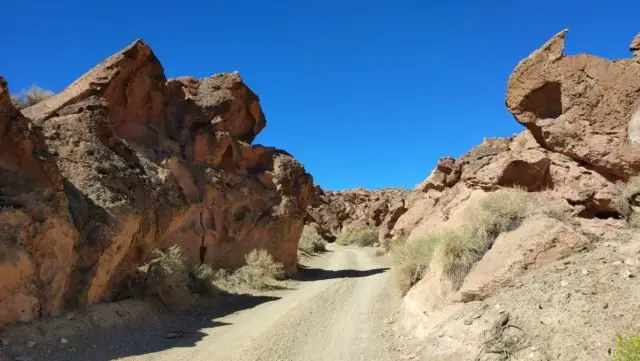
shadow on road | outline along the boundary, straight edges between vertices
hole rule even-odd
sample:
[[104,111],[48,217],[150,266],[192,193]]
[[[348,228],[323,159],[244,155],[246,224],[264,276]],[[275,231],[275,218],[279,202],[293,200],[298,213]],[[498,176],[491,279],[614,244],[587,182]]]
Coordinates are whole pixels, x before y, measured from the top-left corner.
[[340,278],[355,278],[366,277],[385,272],[390,268],[378,268],[367,270],[355,270],[351,269],[339,270],[329,270],[317,268],[311,268],[301,265],[298,266],[299,273],[293,278],[300,281],[310,281]]
[[[51,345],[41,345],[20,354],[29,357],[33,360],[71,360],[104,361],[139,355],[151,354],[174,348],[182,348],[193,347],[206,336],[202,329],[225,326],[229,324],[214,320],[238,311],[251,308],[263,303],[279,299],[280,297],[240,295],[230,297],[223,301],[209,302],[205,305],[197,305],[190,311],[174,314],[168,314],[154,320],[146,320],[123,326],[118,326],[111,328],[98,329],[86,335],[79,335],[68,338],[68,343]],[[153,355],[148,355],[149,359],[154,359]]]

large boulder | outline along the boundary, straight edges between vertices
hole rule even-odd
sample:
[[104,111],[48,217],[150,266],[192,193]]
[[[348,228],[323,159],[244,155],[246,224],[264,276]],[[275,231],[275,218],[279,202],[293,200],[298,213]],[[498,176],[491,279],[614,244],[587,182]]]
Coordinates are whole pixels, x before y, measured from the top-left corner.
[[[590,169],[597,171],[610,180],[624,180],[640,171],[640,66],[637,58],[612,61],[586,54],[566,56],[563,49],[566,30],[557,34],[541,47],[519,63],[509,78],[506,99],[506,105],[518,121],[529,129],[538,142],[546,149],[569,156]],[[630,46],[633,51],[636,46],[636,41]]]
[[250,144],[267,123],[257,98],[237,73],[218,74],[204,79],[182,78],[167,81],[161,64],[150,48],[139,39],[89,71],[60,93],[20,112],[11,107],[6,83],[2,82],[1,104],[0,222],[5,223],[0,243],[7,251],[7,263],[1,263],[3,281],[0,290],[0,321],[24,320],[58,311],[64,307],[72,308],[112,299],[129,284],[140,264],[149,260],[154,249],[178,245],[183,248],[189,265],[209,264],[215,268],[233,269],[241,266],[247,253],[256,248],[264,248],[292,274],[297,270],[297,243],[305,221],[307,207],[314,194],[312,177],[284,150]]

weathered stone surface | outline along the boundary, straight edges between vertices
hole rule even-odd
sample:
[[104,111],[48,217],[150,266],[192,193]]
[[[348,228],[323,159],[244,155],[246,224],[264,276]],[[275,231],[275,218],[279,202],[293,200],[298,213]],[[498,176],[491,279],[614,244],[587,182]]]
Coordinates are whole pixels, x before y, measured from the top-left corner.
[[11,105],[6,81],[0,77],[0,326],[10,321],[27,321],[56,311],[63,306],[65,294],[69,287],[68,279],[72,271],[76,256],[74,248],[79,236],[72,224],[64,191],[64,180],[57,168],[53,157],[47,152],[42,133],[26,119]]
[[640,115],[638,111],[640,104],[640,64],[634,59],[611,61],[586,54],[566,56],[563,49],[566,30],[557,34],[539,49],[520,62],[509,78],[506,100],[507,106],[517,120],[530,130],[538,142],[546,149],[566,155],[612,180],[624,180],[640,171]]
[[373,191],[362,189],[356,189],[341,191],[324,191],[317,186],[312,204],[308,209],[309,221],[318,224],[320,232],[326,239],[335,239],[343,230],[350,229],[379,228],[379,237],[380,241],[387,240],[391,236],[390,232],[396,221],[406,210],[407,205],[412,203],[414,197],[409,190],[389,188]]
[[631,43],[630,44],[630,50],[634,55],[639,56],[640,56],[640,33],[633,38]]
[[218,74],[205,79],[181,78],[167,81],[160,63],[148,46],[140,39],[92,69],[60,93],[19,113],[11,105],[4,80],[0,92],[0,150],[0,223],[6,223],[0,241],[10,257],[8,262],[0,262],[3,280],[0,287],[0,321],[24,320],[58,311],[63,307],[75,307],[113,299],[132,277],[140,263],[148,261],[152,250],[177,244],[183,248],[190,264],[210,263],[214,268],[232,269],[242,265],[245,254],[256,248],[265,248],[292,273],[296,272],[298,239],[303,227],[307,207],[314,196],[312,177],[290,155],[278,149],[249,144],[266,124],[257,96],[244,84],[238,73]]

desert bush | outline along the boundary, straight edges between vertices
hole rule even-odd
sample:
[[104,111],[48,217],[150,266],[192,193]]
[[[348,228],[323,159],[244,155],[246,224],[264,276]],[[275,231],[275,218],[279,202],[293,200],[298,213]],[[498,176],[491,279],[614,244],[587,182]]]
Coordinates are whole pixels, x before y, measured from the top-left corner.
[[394,282],[399,291],[404,295],[414,285],[423,278],[429,267],[435,248],[440,241],[440,234],[432,234],[409,241],[397,239],[392,242],[391,253],[393,261],[392,274]]
[[210,265],[206,264],[202,264],[192,268],[189,272],[190,283],[189,284],[189,289],[194,293],[204,295],[215,295],[219,293],[219,289],[215,286],[214,282],[216,278],[215,272]]
[[188,266],[186,266],[183,251],[177,246],[173,246],[165,250],[155,250],[154,253],[158,257],[149,264],[145,280],[145,292],[147,296],[157,299],[164,305],[168,307],[178,307],[184,304],[189,297],[189,290],[188,286],[190,282]]
[[326,251],[326,243],[324,240],[313,227],[306,225],[303,229],[298,245],[298,249],[306,253],[318,253]]
[[449,279],[455,290],[459,288],[474,264],[478,262],[491,247],[500,233],[510,231],[518,227],[527,214],[528,210],[528,195],[525,190],[514,188],[507,188],[488,194],[469,214],[469,224],[456,230],[447,230],[431,234],[419,239],[415,239],[410,242],[405,242],[401,245],[392,246],[392,253],[394,260],[393,272],[397,287],[404,293],[424,276],[435,253],[436,248],[440,249],[438,261],[442,262],[444,275]]
[[276,262],[272,256],[264,249],[255,249],[245,256],[245,265],[237,270],[232,276],[235,280],[253,289],[266,289],[270,287],[270,283],[275,280],[280,280],[284,278],[284,267],[282,263]]
[[21,109],[26,107],[31,106],[49,98],[55,94],[52,91],[41,88],[33,84],[28,90],[21,92],[19,96],[12,96],[11,99],[12,104],[18,109]]
[[371,246],[378,241],[378,230],[374,228],[366,228],[362,229],[347,230],[342,232],[336,239],[336,243],[340,245],[355,245],[360,247]]
[[630,226],[636,228],[640,227],[640,216],[634,213],[632,205],[636,196],[640,194],[640,177],[633,177],[627,182],[618,182],[616,185],[616,195],[615,202],[618,212],[628,221]]
[[612,356],[612,361],[640,361],[640,334],[634,335],[636,336],[626,337],[618,336],[616,343],[616,349]]

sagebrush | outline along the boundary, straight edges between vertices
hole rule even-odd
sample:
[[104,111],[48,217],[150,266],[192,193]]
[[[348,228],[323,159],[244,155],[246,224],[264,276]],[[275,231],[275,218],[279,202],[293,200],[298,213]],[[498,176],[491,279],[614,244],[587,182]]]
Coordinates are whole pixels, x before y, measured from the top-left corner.
[[336,239],[336,243],[340,245],[353,245],[361,247],[372,246],[378,241],[378,230],[375,228],[365,228],[361,229],[351,229],[343,231]]
[[12,96],[11,99],[12,104],[18,109],[20,109],[37,104],[38,103],[49,98],[55,94],[52,91],[41,88],[33,84],[29,89],[21,92],[19,96]]
[[173,246],[165,250],[155,250],[154,252],[157,258],[150,263],[147,269],[144,287],[145,294],[149,297],[156,299],[167,307],[172,308],[183,306],[189,299],[189,271],[186,265],[184,255],[182,249],[177,246]]
[[314,253],[318,253],[326,251],[326,243],[325,241],[312,226],[306,225],[303,229],[302,233],[300,237],[298,245],[298,249],[305,253],[309,254]]
[[393,261],[392,274],[394,282],[399,291],[404,295],[415,284],[422,279],[429,267],[436,245],[440,242],[439,235],[435,234],[416,239],[409,241],[402,239],[396,239],[392,242],[391,253]]
[[273,257],[264,249],[255,249],[245,256],[245,265],[233,272],[229,272],[225,270],[219,270],[214,273],[214,284],[219,288],[225,291],[233,293],[249,292],[257,290],[259,291],[272,288],[277,281],[284,278],[284,267],[282,263],[275,261]]
[[634,212],[633,207],[636,196],[640,195],[640,177],[633,177],[627,182],[618,182],[616,185],[616,196],[615,201],[618,212],[628,221],[630,226],[636,228],[640,227],[640,216]]
[[392,253],[394,260],[395,282],[400,291],[404,293],[424,276],[436,252],[442,265],[444,274],[451,282],[454,289],[459,289],[462,283],[474,264],[478,262],[491,247],[500,233],[510,231],[518,227],[527,214],[528,210],[528,193],[522,189],[516,188],[507,188],[489,194],[479,202],[478,206],[471,209],[468,218],[468,224],[458,229],[438,232],[420,238],[414,239],[399,246],[392,247]]

